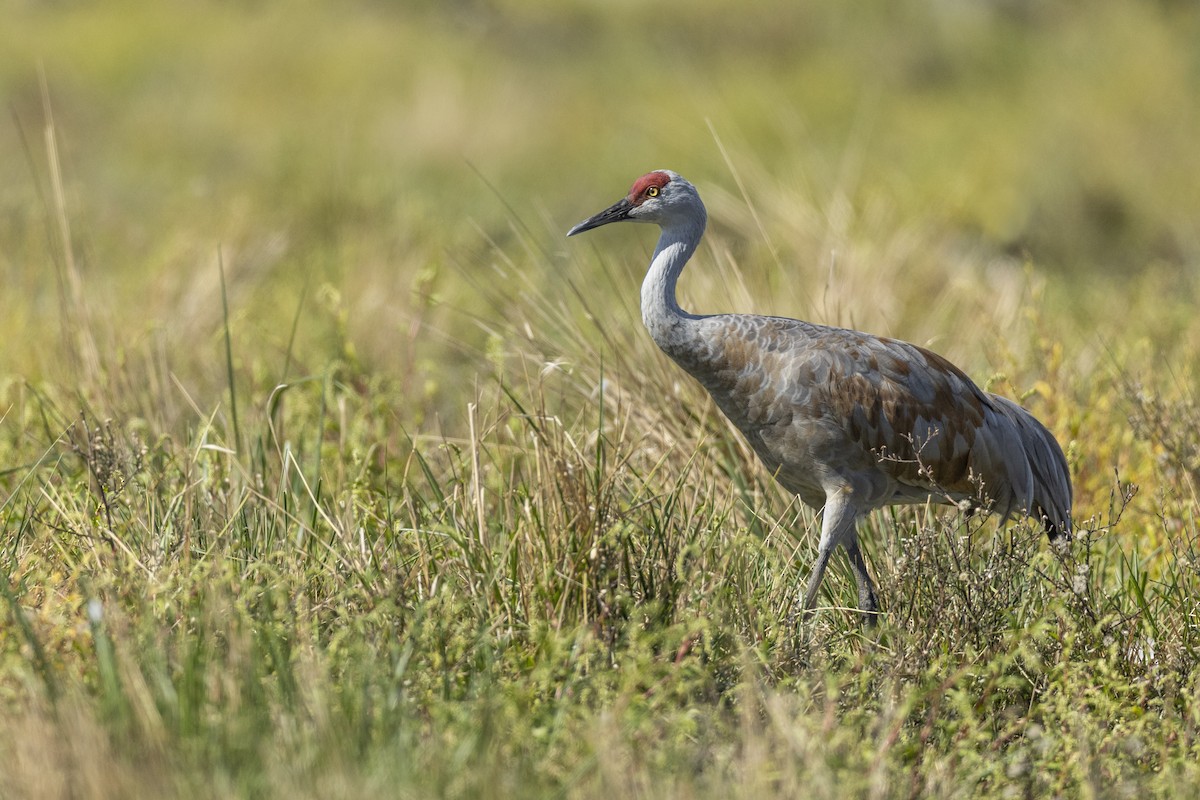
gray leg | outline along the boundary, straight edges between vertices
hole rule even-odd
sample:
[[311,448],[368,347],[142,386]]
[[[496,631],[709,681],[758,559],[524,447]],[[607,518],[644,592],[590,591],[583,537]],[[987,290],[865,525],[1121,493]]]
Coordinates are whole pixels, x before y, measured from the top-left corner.
[[874,626],[878,620],[878,603],[874,586],[868,572],[867,567],[858,543],[857,536],[853,536],[845,545],[855,579],[858,587],[859,601],[859,607],[862,612],[864,624]]
[[803,600],[803,609],[807,615],[813,610],[819,588],[833,550],[838,544],[847,541],[855,542],[854,531],[857,510],[851,501],[851,494],[835,488],[828,493],[825,507],[822,513],[822,530],[817,559],[808,583]]
[[813,610],[817,594],[833,548],[825,548],[823,541],[815,564],[809,579],[803,601],[803,609],[806,615]]

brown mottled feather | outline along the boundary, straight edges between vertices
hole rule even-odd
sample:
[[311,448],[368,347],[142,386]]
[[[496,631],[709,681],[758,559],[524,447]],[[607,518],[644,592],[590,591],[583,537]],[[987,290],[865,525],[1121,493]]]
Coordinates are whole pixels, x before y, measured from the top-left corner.
[[742,315],[718,315],[699,319],[697,334],[687,348],[671,355],[700,381],[783,485],[816,509],[824,506],[830,482],[845,482],[861,509],[902,502],[922,502],[928,497],[945,502],[968,501],[1006,516],[1023,511],[1042,513],[1056,526],[1069,527],[1069,509],[1039,501],[1034,489],[1053,475],[1069,499],[1065,459],[1053,438],[1019,406],[979,389],[963,372],[938,354],[905,342],[785,318]]

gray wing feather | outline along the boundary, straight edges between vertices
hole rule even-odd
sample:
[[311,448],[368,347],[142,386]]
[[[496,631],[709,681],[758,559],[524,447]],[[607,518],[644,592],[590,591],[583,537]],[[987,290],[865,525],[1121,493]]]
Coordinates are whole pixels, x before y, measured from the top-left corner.
[[1032,514],[1040,518],[1051,538],[1070,537],[1072,532],[1072,513],[1073,495],[1066,458],[1059,444],[1052,434],[1026,410],[1007,398],[991,395],[993,401],[1002,414],[1009,418],[1018,435],[1023,456],[1032,474],[1032,491],[1024,507]]

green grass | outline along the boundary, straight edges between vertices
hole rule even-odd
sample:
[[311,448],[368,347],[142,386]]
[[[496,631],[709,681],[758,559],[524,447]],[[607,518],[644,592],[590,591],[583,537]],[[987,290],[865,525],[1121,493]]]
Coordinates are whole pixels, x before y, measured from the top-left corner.
[[[1098,3],[1086,13],[1042,4],[948,5],[870,2],[845,10],[778,3],[752,13],[718,3],[591,5],[508,0],[464,4],[14,5],[0,30],[0,85],[10,109],[0,140],[0,526],[0,797],[505,797],[1188,796],[1200,779],[1200,528],[1200,409],[1197,405],[1200,131],[1200,15],[1187,3]],[[1066,444],[1076,487],[1077,541],[1059,553],[1036,531],[919,507],[876,513],[861,531],[888,617],[875,636],[859,628],[850,570],[836,559],[812,624],[798,628],[791,611],[815,552],[815,516],[774,485],[698,386],[659,353],[640,326],[636,291],[655,234],[638,226],[565,241],[566,228],[614,200],[638,173],[672,166],[697,183],[710,209],[710,233],[681,285],[685,308],[750,310],[860,327],[934,346],[994,391],[1022,400]]]

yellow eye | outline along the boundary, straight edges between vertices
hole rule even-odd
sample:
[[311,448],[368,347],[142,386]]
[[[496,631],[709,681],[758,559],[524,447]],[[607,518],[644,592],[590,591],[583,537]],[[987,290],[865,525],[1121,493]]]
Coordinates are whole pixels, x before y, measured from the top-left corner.
[[645,193],[647,197],[653,198],[658,196],[660,192],[659,187],[652,186],[647,188]]

